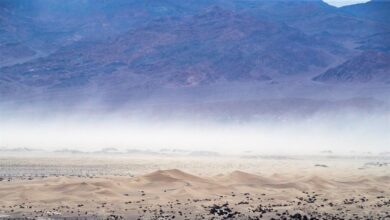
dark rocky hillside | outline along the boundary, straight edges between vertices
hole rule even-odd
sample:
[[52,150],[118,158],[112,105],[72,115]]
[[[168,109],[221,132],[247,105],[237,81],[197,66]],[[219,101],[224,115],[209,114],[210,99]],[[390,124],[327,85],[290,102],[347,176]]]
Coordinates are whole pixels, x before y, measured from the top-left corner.
[[360,85],[373,92],[362,97],[380,98],[389,92],[389,41],[390,25],[384,12],[390,2],[376,0],[365,4],[336,8],[318,0],[313,1],[219,0],[199,0],[179,1],[175,0],[149,1],[130,0],[98,1],[1,0],[0,8],[0,101],[29,103],[36,99],[46,102],[68,100],[103,100],[113,102],[130,103],[134,100],[181,102],[183,100],[202,100],[210,102],[223,99],[242,99],[305,98],[314,96],[324,98],[344,90],[344,85],[357,84],[353,89],[349,88],[346,98],[361,98]]
[[380,52],[365,52],[360,55],[351,59],[340,65],[334,68],[330,69],[323,74],[314,78],[314,80],[332,83],[352,83],[356,82],[360,83],[377,82],[388,84],[390,84],[390,53]]

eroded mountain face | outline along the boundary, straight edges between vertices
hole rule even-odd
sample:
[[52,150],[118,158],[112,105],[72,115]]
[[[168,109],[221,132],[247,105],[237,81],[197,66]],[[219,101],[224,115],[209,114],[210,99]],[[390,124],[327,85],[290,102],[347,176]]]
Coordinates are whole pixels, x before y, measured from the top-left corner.
[[[55,1],[41,0],[33,1],[21,0],[13,1],[5,0],[0,2],[0,100],[7,102],[62,101],[77,103],[89,100],[113,104],[139,102],[157,103],[162,102],[212,102],[218,100],[255,100],[285,98],[307,98],[316,100],[323,99],[330,101],[339,94],[341,99],[350,99],[362,97],[376,99],[385,102],[390,89],[389,42],[387,36],[390,31],[389,17],[376,7],[388,7],[389,1],[377,1],[340,8],[332,7],[321,1],[255,1],[247,0],[225,1],[177,1],[173,0],[155,1],[102,1]],[[368,88],[369,93],[361,95],[361,87]]]

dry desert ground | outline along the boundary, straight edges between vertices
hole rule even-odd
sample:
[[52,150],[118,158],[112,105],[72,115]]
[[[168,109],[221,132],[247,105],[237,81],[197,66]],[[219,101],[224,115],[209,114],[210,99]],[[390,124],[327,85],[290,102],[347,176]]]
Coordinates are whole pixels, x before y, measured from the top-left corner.
[[33,219],[390,219],[390,165],[387,158],[366,157],[362,158],[348,157],[309,156],[303,157],[201,157],[146,155],[127,156],[57,155],[53,156],[0,156],[0,219],[28,218]]

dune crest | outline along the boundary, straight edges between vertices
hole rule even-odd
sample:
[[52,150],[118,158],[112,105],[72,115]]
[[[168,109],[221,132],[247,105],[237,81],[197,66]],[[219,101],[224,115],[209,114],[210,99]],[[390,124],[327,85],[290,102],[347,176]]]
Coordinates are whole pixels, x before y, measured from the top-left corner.
[[160,182],[202,182],[204,183],[209,181],[207,180],[202,178],[188,173],[186,173],[178,169],[171,169],[169,170],[160,170],[141,176],[137,178],[137,181],[141,181]]

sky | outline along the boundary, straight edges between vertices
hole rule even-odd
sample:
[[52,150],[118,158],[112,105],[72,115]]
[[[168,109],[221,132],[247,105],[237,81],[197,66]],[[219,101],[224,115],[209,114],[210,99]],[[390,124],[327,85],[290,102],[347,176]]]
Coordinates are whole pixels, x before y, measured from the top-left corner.
[[326,2],[331,5],[333,5],[337,7],[342,7],[342,6],[355,4],[368,2],[370,0],[323,0]]

